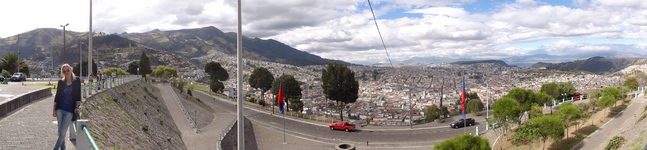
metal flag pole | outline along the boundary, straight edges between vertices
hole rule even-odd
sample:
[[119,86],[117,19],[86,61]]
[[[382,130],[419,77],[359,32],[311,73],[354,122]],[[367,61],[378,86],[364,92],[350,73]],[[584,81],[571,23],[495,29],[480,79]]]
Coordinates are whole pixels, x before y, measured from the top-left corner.
[[464,124],[463,129],[464,127],[464,134],[466,134],[466,128],[467,128],[466,124],[467,120],[465,118],[465,106],[464,108],[465,102],[465,79],[464,77],[465,73],[463,70],[462,79],[462,87],[461,91],[462,89],[461,95],[462,93],[461,98],[462,98],[461,102],[462,108],[461,112],[462,110],[462,115]]
[[[283,144],[287,144],[286,140],[285,131],[286,130],[285,125],[285,112],[282,113],[283,119]],[[285,106],[284,104],[283,106]],[[284,109],[285,111],[285,108]]]
[[237,122],[238,120],[237,126],[237,130],[238,140],[237,142],[238,150],[244,150],[245,146],[244,129],[244,110],[243,104],[244,106],[243,99],[243,91],[242,86],[243,88],[242,71],[243,67],[242,58],[242,29],[241,22],[242,18],[241,13],[241,0],[238,0],[237,15],[238,20],[237,21],[237,77]]

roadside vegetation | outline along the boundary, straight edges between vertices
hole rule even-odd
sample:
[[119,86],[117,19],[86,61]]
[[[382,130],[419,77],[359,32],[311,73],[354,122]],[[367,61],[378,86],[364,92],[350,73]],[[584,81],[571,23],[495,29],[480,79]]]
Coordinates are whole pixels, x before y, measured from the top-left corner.
[[[488,124],[495,123],[500,126],[500,129],[493,130],[497,136],[502,135],[495,145],[494,149],[571,149],[613,117],[618,114],[626,108],[628,104],[626,100],[633,97],[627,97],[627,93],[635,86],[634,81],[627,81],[624,87],[606,87],[592,92],[588,94],[589,102],[574,104],[570,102],[562,102],[562,100],[575,94],[576,90],[571,83],[549,83],[542,85],[540,92],[534,92],[530,90],[518,88],[512,89],[507,95],[493,103],[493,118],[488,119]],[[549,106],[555,103],[561,103],[556,111],[544,112],[542,106],[545,104]],[[620,140],[614,139],[614,144],[610,147],[620,147],[622,142],[615,142]],[[523,113],[528,113],[527,118],[524,117]]]

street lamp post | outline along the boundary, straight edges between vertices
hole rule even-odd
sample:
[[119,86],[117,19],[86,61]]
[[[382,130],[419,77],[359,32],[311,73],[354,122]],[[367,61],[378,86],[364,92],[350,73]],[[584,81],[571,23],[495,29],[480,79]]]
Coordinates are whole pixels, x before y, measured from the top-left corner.
[[59,26],[63,27],[63,35],[64,39],[63,46],[63,52],[65,55],[66,48],[65,43],[66,45],[66,41],[65,30],[66,26],[70,25],[69,24],[69,23],[64,24],[66,25],[61,25]]
[[[409,114],[410,116],[410,129],[412,129],[412,119],[413,121],[412,114],[412,110],[413,112],[412,107],[412,98],[410,98],[409,106],[410,106]],[[415,93],[414,95],[413,93],[413,97],[416,97]]]
[[562,103],[566,101],[565,100],[566,93],[563,93],[561,94],[563,98]]
[[[489,103],[490,99],[489,95],[489,91],[487,91],[488,97],[487,95],[486,106],[486,119],[489,118]],[[485,83],[486,85],[486,89],[490,90],[489,89],[489,84]],[[486,130],[488,130],[488,126],[489,126],[486,122]]]

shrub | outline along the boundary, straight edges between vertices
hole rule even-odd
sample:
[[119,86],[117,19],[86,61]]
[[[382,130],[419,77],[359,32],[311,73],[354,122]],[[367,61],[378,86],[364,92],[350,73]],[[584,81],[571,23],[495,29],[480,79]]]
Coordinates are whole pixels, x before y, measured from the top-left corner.
[[265,101],[262,100],[257,103],[262,106],[266,106],[266,105]]
[[605,148],[605,150],[614,150],[619,149],[622,144],[623,140],[624,141],[626,140],[622,137],[620,136],[616,136],[612,138],[609,142]]
[[192,90],[191,89],[187,89],[187,93],[188,95],[193,96],[192,94]]

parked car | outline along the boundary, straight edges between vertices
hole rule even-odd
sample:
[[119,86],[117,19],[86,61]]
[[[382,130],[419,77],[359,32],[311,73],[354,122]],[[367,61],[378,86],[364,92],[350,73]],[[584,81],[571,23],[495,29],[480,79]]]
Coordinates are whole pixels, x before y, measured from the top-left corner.
[[26,77],[24,73],[18,72],[16,73],[15,73],[11,76],[10,81],[26,81]]
[[329,126],[330,130],[343,130],[347,132],[349,132],[355,129],[355,125],[353,124],[351,124],[346,121],[337,121],[339,122],[331,123]]
[[[468,118],[466,119],[461,118],[456,120],[452,122],[451,121],[450,127],[454,128],[465,127],[465,125],[467,126],[471,126],[475,124],[475,120],[471,118]],[[464,121],[467,120],[466,122]]]
[[6,77],[0,76],[0,82],[4,82],[5,78]]

